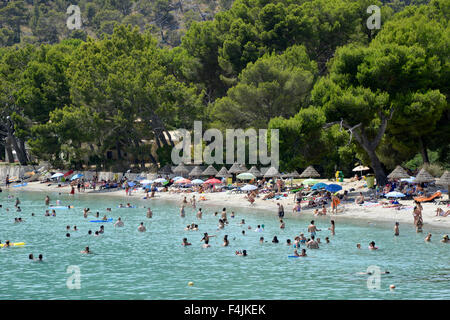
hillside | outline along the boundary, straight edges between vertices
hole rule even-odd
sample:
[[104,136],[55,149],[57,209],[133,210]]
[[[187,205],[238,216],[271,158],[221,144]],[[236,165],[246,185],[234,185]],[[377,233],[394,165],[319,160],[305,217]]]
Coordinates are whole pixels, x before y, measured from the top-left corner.
[[[88,36],[99,39],[103,33],[112,34],[115,23],[131,24],[138,27],[142,30],[148,29],[160,40],[161,45],[178,46],[181,36],[193,21],[199,21],[212,20],[217,11],[229,9],[232,4],[233,0],[88,0],[74,1],[60,0],[54,1],[32,0],[11,0],[0,2],[0,46],[9,46],[19,43],[26,43],[37,44],[42,43],[53,44],[67,38],[75,38],[84,39]],[[72,3],[80,8],[81,24],[81,29],[70,30],[67,26],[67,20],[73,13],[68,14],[67,10]]]

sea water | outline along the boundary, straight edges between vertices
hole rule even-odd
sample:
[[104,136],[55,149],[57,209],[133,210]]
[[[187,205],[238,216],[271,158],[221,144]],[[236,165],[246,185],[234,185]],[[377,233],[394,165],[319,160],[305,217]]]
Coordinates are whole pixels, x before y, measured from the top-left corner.
[[[207,206],[201,202],[197,207],[203,207],[203,220],[196,219],[196,210],[187,205],[185,218],[180,217],[180,203],[157,200],[143,200],[140,193],[126,199],[99,195],[79,194],[75,195],[48,193],[53,205],[58,198],[62,205],[73,205],[74,209],[56,209],[56,217],[45,217],[44,193],[11,190],[0,193],[0,241],[26,242],[24,247],[0,249],[0,299],[301,299],[450,299],[450,244],[441,243],[440,238],[449,231],[424,227],[424,233],[417,234],[412,225],[400,224],[400,236],[393,236],[393,225],[351,221],[336,218],[336,235],[332,236],[329,231],[330,217],[315,217],[322,244],[318,250],[307,249],[307,258],[288,258],[295,250],[285,242],[302,232],[308,237],[307,229],[312,216],[285,219],[286,229],[280,229],[276,213],[251,209],[227,208],[229,224],[222,231],[216,228],[223,207]],[[122,228],[114,228],[113,223],[92,223],[93,215],[83,219],[83,208],[90,208],[91,213],[99,212],[116,220],[120,216],[126,225]],[[358,272],[366,272],[370,268],[378,268],[382,271],[388,270],[390,274],[380,275],[380,281]],[[217,236],[210,239],[211,248],[202,248],[201,238],[204,232]],[[103,224],[106,232],[100,236],[88,235],[89,229],[94,233]],[[44,262],[30,261],[28,256],[31,252],[36,257],[43,253]],[[185,226],[192,223],[199,224],[199,231],[184,231]],[[134,209],[119,209],[117,205],[129,202],[138,207]],[[16,197],[20,198],[22,212],[16,212],[14,206]],[[375,241],[380,250],[374,251],[368,250],[369,241]],[[247,250],[248,257],[236,256],[235,250]],[[79,290],[75,285],[74,270],[79,270]],[[80,253],[87,245],[92,250],[92,256]],[[138,232],[137,227],[143,221],[148,232]],[[434,235],[430,243],[423,242],[428,231]],[[148,206],[153,210],[153,219],[145,218]],[[180,246],[185,236],[192,245],[187,247]],[[228,235],[229,247],[222,247],[224,235]],[[21,217],[26,222],[14,224],[14,217]],[[254,232],[258,224],[264,226],[264,232]],[[70,238],[66,237],[66,225],[71,225]],[[274,244],[270,241],[276,235],[281,243]],[[262,236],[267,242],[261,244],[258,239]],[[356,243],[361,243],[361,250],[356,248]],[[230,217],[231,211],[235,211],[235,218]],[[75,224],[80,231],[72,231]],[[245,219],[245,225],[240,225],[241,219]],[[329,236],[331,243],[324,243]],[[393,283],[395,290],[388,289]]]

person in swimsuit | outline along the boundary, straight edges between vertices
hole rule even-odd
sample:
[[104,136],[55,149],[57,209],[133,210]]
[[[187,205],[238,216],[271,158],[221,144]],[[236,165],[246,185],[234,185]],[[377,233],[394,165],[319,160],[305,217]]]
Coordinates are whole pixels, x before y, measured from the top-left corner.
[[188,246],[192,244],[188,242],[187,243],[187,238],[183,238],[182,246]]
[[86,254],[91,254],[92,253],[89,248],[90,247],[86,247],[85,250],[81,251],[81,253]]
[[313,235],[315,237],[317,231],[321,231],[322,230],[318,229],[317,228],[314,224],[314,220],[312,220],[310,225],[308,227],[308,233],[309,231],[312,239]]
[[148,208],[146,217],[148,218],[152,218],[152,213],[153,215],[151,208]]
[[199,208],[199,212],[198,210],[196,217],[199,219],[202,219],[202,210],[203,209]]
[[429,232],[425,239],[426,242],[430,242],[431,240],[431,238],[432,234],[430,233]]
[[124,225],[123,220],[122,222],[121,218],[120,216],[114,225],[116,227],[123,227]]
[[375,246],[375,242],[373,241],[369,243],[369,249],[372,250],[376,250],[379,248]]
[[301,211],[301,204],[298,202],[293,208],[293,213],[297,212],[300,213]]
[[395,236],[399,236],[399,222],[396,222],[394,228],[394,234]]
[[331,220],[331,225],[329,229],[330,230],[332,235],[334,236],[335,234],[335,221],[333,220]]
[[280,228],[283,229],[285,228],[285,224],[283,220],[281,218],[280,221]]
[[224,242],[222,246],[228,246],[229,244],[228,235],[225,235],[223,240]]
[[145,232],[146,230],[145,225],[144,227],[143,222],[141,222],[137,229],[138,229],[139,232]]
[[185,208],[184,204],[183,204],[180,209],[180,215],[183,219],[185,216],[185,209],[183,208]]

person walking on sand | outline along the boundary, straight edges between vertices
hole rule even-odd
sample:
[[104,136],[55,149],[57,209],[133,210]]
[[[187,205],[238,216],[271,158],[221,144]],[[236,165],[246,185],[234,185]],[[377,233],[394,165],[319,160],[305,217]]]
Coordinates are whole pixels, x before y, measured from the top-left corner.
[[332,214],[337,214],[337,210],[338,206],[340,203],[340,202],[339,198],[335,195],[333,195],[332,198],[332,205],[331,203],[332,209]]

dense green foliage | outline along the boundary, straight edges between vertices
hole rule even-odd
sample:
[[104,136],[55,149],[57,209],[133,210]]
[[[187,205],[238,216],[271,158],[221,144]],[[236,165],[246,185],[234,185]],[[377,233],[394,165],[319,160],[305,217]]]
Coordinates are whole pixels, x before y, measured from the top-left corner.
[[[63,166],[79,167],[88,164],[106,167],[168,163],[173,144],[169,131],[178,128],[192,128],[194,120],[203,120],[203,128],[275,128],[280,130],[280,170],[300,169],[312,164],[328,177],[338,168],[348,174],[356,161],[372,166],[379,182],[385,181],[386,171],[401,163],[417,167],[417,154],[424,163],[434,162],[449,166],[450,114],[448,105],[450,64],[448,60],[450,37],[448,0],[421,1],[289,0],[184,1],[158,0],[115,1],[111,0],[78,1],[83,19],[83,29],[71,31],[65,26],[69,1],[36,1],[14,1],[0,5],[0,47],[0,100],[0,138],[7,154],[16,151],[22,163],[28,161],[25,142],[33,156]],[[380,30],[369,30],[365,24],[370,15],[365,9],[373,3],[381,8],[382,25]],[[201,16],[190,9],[194,3],[200,5]],[[108,154],[112,149],[117,154],[114,162]],[[150,150],[149,141],[154,141],[156,149]]]

